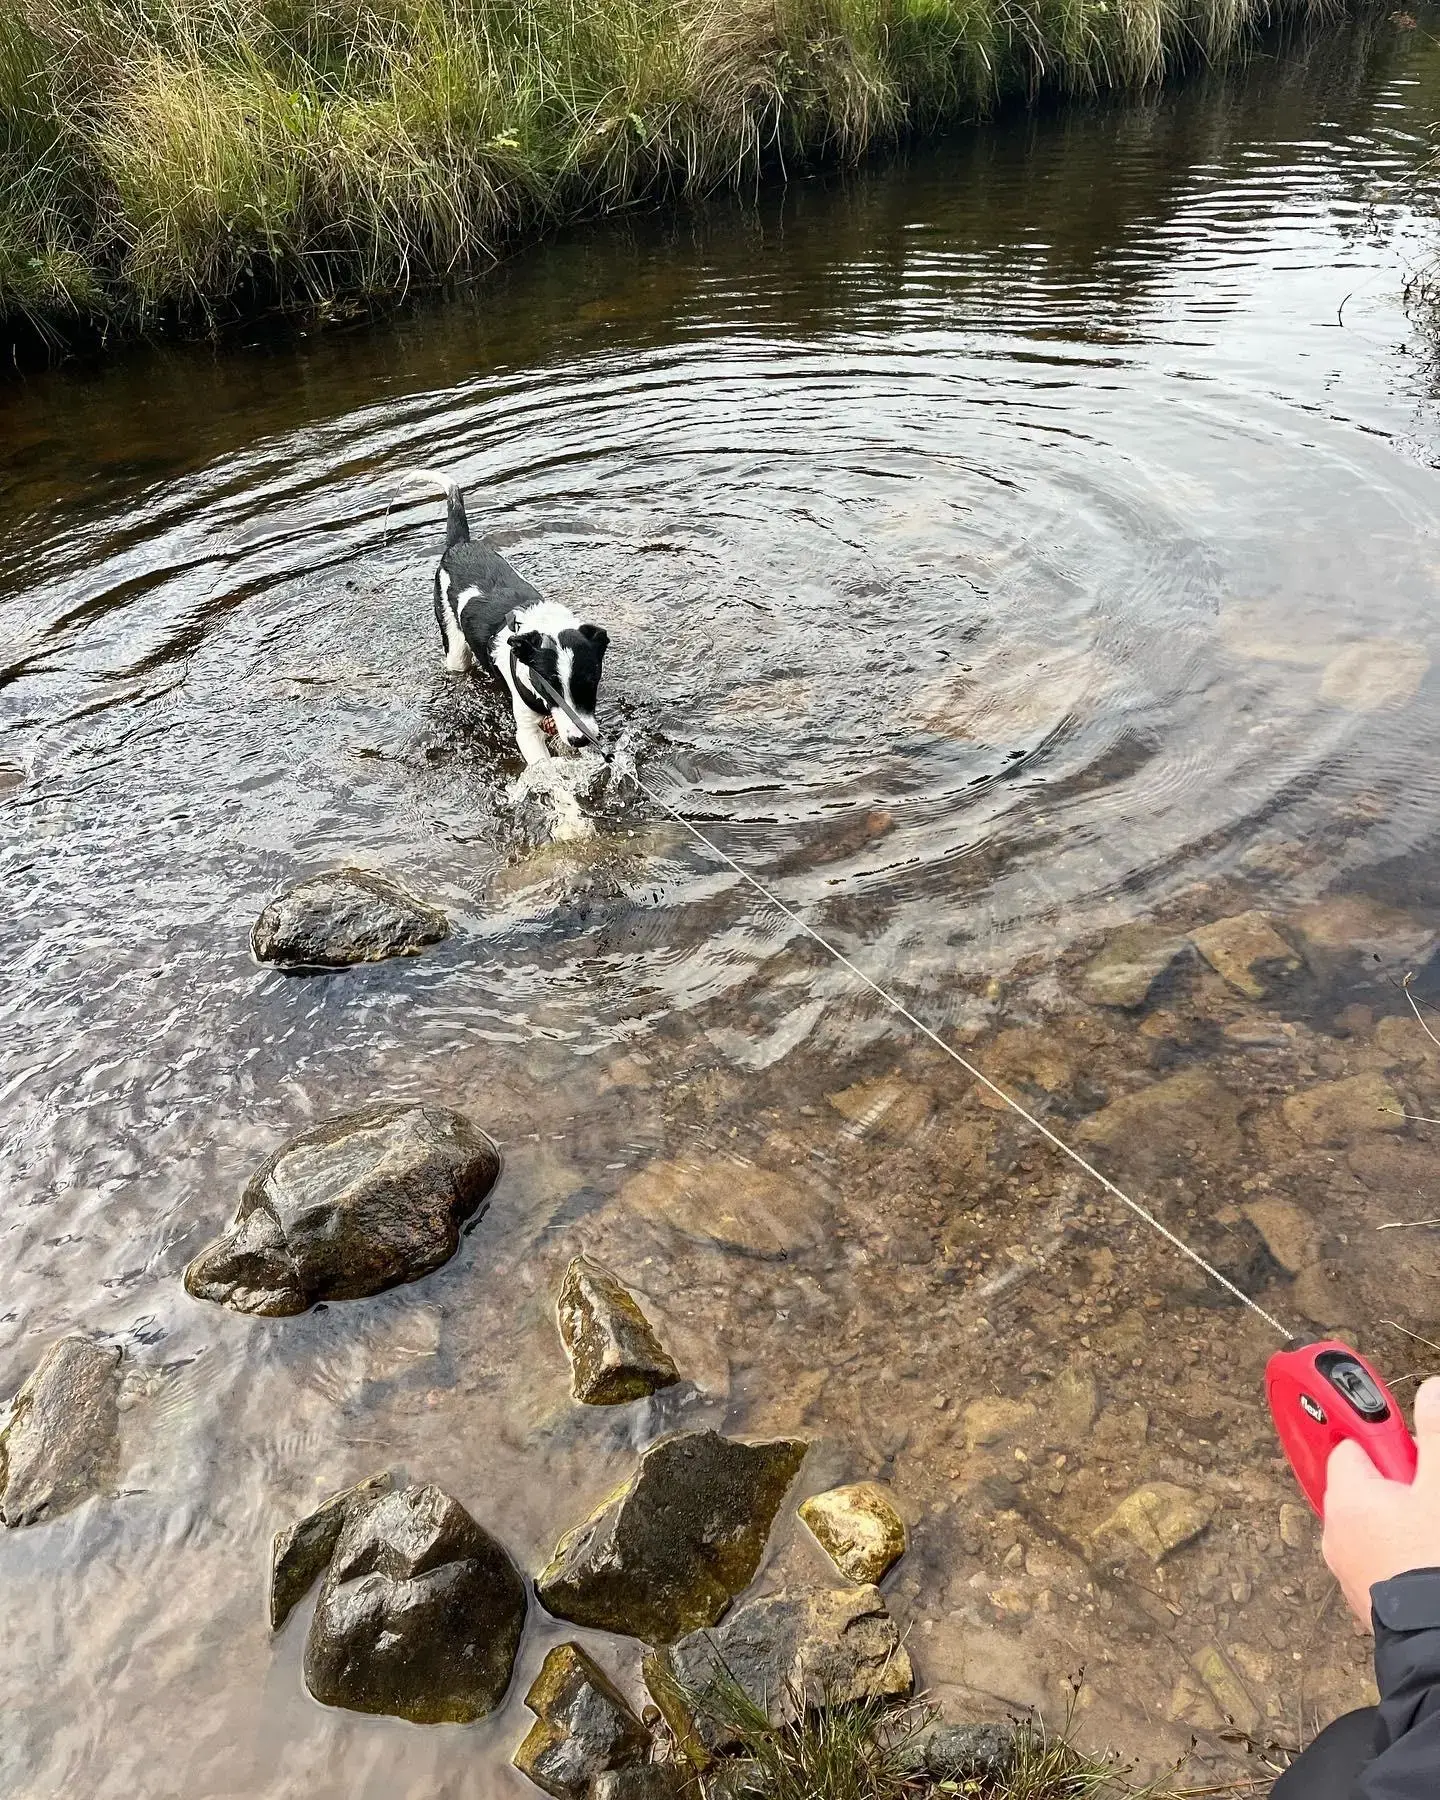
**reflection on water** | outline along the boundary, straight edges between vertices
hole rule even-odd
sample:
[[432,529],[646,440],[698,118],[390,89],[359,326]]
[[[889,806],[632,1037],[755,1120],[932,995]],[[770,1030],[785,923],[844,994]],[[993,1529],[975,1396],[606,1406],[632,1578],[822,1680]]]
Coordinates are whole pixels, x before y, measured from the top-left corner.
[[[0,1393],[67,1327],[113,1334],[131,1352],[123,1495],[0,1543],[8,1604],[0,1788],[17,1795],[483,1794],[520,1791],[504,1764],[523,1713],[471,1729],[417,1729],[316,1708],[298,1680],[305,1609],[272,1646],[261,1593],[268,1536],[311,1498],[388,1465],[452,1490],[532,1568],[649,1435],[682,1420],[815,1437],[809,1481],[882,1472],[909,1508],[916,1544],[893,1590],[927,1681],[1022,1701],[1085,1663],[1096,1717],[1150,1751],[1220,1727],[1212,1651],[1254,1700],[1253,1739],[1287,1742],[1361,1679],[1312,1554],[1274,1524],[1286,1491],[1257,1394],[1264,1345],[957,1083],[774,913],[590,758],[522,779],[500,704],[442,667],[428,600],[440,509],[398,496],[398,470],[442,465],[521,573],[611,631],[600,721],[654,783],[783,895],[1056,1117],[1090,1129],[1246,1279],[1300,1289],[1277,1303],[1367,1330],[1388,1271],[1326,1238],[1346,1206],[1403,1207],[1429,1177],[1423,1146],[1308,1139],[1277,1110],[1289,1088],[1369,1073],[1423,1102],[1429,1067],[1388,978],[1428,957],[1438,744],[1434,416],[1398,294],[1431,239],[1405,181],[1426,149],[1439,66],[1431,39],[1383,25],[1342,32],[1157,100],[1004,122],[846,180],[800,183],[754,210],[570,233],[457,302],[313,344],[157,353],[35,381],[6,398],[0,561],[3,1182]],[[461,1105],[507,1145],[503,1186],[454,1263],[418,1287],[284,1321],[244,1320],[189,1301],[178,1276],[264,1154],[313,1119],[382,1094]],[[299,982],[254,967],[247,928],[277,884],[342,860],[388,869],[451,912],[452,938],[422,959]],[[1140,1023],[1081,1005],[1078,970],[1108,929],[1155,914],[1182,930],[1262,904],[1308,946],[1305,981],[1268,1007],[1252,1007],[1191,958]],[[572,1408],[550,1306],[568,1255],[586,1246],[630,1276],[696,1387],[611,1417]],[[1105,1576],[1088,1534],[1142,1476],[1209,1494],[1213,1544],[1142,1580]],[[1285,1179],[1315,1242],[1288,1267],[1256,1199]],[[1150,1082],[1184,1078],[1136,1138],[1102,1109]],[[993,1436],[964,1407],[996,1396],[1022,1408]],[[818,1571],[782,1530],[771,1574]],[[1410,1239],[1405,1264],[1422,1319],[1426,1246]]]

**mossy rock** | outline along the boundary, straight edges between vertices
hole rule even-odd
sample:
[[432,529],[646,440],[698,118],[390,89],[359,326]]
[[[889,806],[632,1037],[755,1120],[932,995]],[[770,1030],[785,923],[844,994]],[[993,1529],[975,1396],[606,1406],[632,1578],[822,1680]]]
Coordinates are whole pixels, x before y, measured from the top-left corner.
[[560,1293],[557,1311],[561,1336],[572,1365],[572,1390],[575,1400],[592,1405],[620,1404],[647,1396],[679,1381],[677,1366],[661,1344],[634,1298],[610,1270],[582,1254],[571,1261]]
[[715,1624],[756,1573],[776,1512],[805,1455],[806,1443],[788,1439],[747,1444],[709,1431],[675,1435],[646,1450],[632,1479],[559,1543],[553,1560],[537,1579],[537,1595],[548,1612],[577,1624],[628,1634],[656,1644],[667,1644],[695,1629]]

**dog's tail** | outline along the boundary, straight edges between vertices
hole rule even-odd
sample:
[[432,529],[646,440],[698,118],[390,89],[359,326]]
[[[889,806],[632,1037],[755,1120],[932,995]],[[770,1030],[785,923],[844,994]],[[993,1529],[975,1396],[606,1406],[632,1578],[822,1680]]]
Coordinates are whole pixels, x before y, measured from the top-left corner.
[[405,478],[408,482],[433,487],[438,486],[445,494],[447,501],[447,523],[446,550],[470,541],[470,531],[463,492],[455,482],[438,470],[419,468],[407,472]]

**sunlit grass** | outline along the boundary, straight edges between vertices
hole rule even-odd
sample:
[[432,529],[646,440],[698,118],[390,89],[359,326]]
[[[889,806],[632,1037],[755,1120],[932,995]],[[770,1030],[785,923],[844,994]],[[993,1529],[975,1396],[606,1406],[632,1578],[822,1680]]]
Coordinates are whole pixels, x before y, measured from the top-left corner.
[[[803,1695],[790,1687],[784,1722],[777,1723],[723,1665],[717,1665],[703,1687],[685,1687],[657,1666],[649,1677],[661,1684],[662,1704],[683,1766],[693,1762],[692,1800],[897,1800],[1185,1800],[1184,1790],[1163,1781],[1137,1786],[1114,1757],[1094,1757],[1078,1747],[1074,1737],[1080,1681],[1073,1680],[1063,1725],[1054,1732],[1036,1720],[1016,1725],[1014,1759],[992,1773],[953,1780],[936,1780],[924,1771],[923,1746],[927,1730],[938,1722],[938,1710],[922,1702],[897,1705],[880,1699],[837,1705],[824,1693]],[[701,1738],[726,1745],[726,1754],[716,1759],[700,1751]],[[697,1734],[697,1721],[709,1726]]]
[[767,165],[856,156],[899,133],[983,111],[1006,93],[1153,83],[1183,58],[1222,54],[1268,16],[1267,0],[7,0],[0,29],[0,320],[81,317],[136,325],[263,303],[312,304],[342,295],[384,295],[482,263],[518,232],[648,194],[704,190],[755,178]]

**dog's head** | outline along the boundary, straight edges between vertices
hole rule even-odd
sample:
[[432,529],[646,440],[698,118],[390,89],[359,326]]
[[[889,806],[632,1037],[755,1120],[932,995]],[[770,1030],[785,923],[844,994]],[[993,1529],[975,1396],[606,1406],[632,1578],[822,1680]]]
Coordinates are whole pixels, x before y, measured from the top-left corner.
[[[539,630],[522,631],[509,640],[516,661],[526,667],[532,677],[537,675],[563,697],[571,711],[593,730],[597,730],[595,715],[604,654],[609,641],[607,632],[596,624],[582,623],[553,635]],[[550,704],[547,711],[559,739],[574,749],[582,748],[591,741],[561,709]],[[543,688],[534,687],[540,698],[548,700]]]

